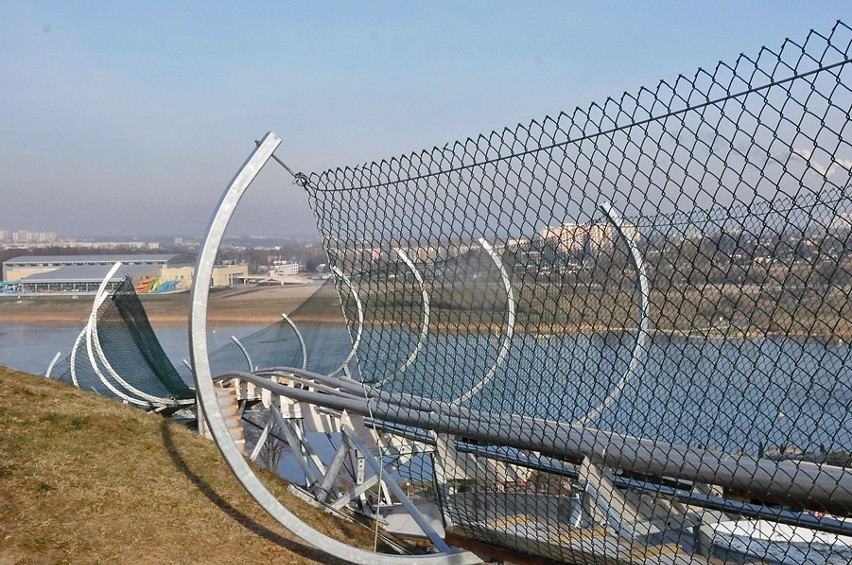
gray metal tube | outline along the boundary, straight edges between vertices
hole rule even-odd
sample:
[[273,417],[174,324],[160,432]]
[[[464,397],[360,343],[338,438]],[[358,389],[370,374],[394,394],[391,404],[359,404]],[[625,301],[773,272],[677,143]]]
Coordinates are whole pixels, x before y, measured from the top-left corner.
[[[793,526],[805,527],[814,530],[848,536],[852,536],[852,527],[835,519],[824,517],[820,518],[811,514],[740,502],[736,500],[714,497],[642,481],[615,476],[612,480],[616,486],[623,488],[632,488],[665,496],[670,496],[685,503],[753,518],[770,520]],[[577,470],[557,462],[547,463],[525,455],[500,453],[493,447],[462,442],[456,447],[459,451],[551,473],[574,477],[578,476]],[[364,422],[369,426],[418,442],[435,446],[435,440],[433,436],[424,432],[419,432],[413,428],[397,428],[387,420],[375,420],[369,419]],[[363,397],[347,394],[339,397],[362,401]],[[229,373],[213,379],[218,380],[232,378]],[[265,386],[261,381],[257,381],[258,386]],[[324,391],[330,388],[323,386]]]
[[717,485],[772,500],[828,509],[841,509],[845,514],[852,505],[852,471],[842,468],[797,461],[777,461],[718,453],[552,421],[521,416],[475,420],[398,406],[375,398],[365,399],[349,395],[339,396],[302,390],[272,383],[264,384],[265,377],[237,374],[241,379],[250,380],[274,392],[292,399],[443,433],[465,437],[488,443],[538,451],[547,456],[578,462],[585,456],[593,456],[606,466],[654,476],[665,476]]
[[302,360],[301,369],[306,371],[307,367],[307,354],[306,345],[301,332],[293,321],[286,313],[282,313],[282,317],[291,327],[294,331],[296,335],[300,345],[302,356]]
[[250,371],[255,370],[255,367],[248,351],[246,348],[238,338],[234,336],[231,336],[231,340],[236,344],[241,351],[246,361]]

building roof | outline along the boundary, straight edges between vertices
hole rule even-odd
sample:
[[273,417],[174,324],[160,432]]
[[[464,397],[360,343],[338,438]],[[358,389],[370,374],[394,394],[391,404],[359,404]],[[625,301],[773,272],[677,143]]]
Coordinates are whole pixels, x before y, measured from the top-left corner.
[[[74,266],[65,266],[51,271],[31,275],[20,280],[21,284],[34,283],[58,283],[101,282],[111,268],[111,265],[76,265]],[[127,274],[134,278],[151,272],[152,265],[122,265],[110,281],[121,281]]]
[[160,264],[166,263],[182,256],[175,254],[110,254],[108,255],[50,255],[28,256],[20,256],[9,259],[4,262],[5,265],[10,265],[24,263],[56,263],[69,265],[83,263],[114,264],[115,262],[130,263],[137,263],[142,262]]

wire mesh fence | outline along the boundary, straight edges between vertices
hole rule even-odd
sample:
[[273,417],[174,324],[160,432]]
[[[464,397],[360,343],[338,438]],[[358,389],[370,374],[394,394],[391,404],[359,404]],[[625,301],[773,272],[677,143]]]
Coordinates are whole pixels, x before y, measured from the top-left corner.
[[[367,405],[379,421],[434,431],[435,457],[414,459],[407,468],[410,480],[438,502],[455,534],[549,558],[582,560],[585,554],[617,558],[624,549],[607,537],[578,537],[577,529],[601,527],[645,552],[672,542],[698,553],[701,538],[759,560],[850,560],[848,522],[838,521],[852,512],[852,349],[852,256],[850,28],[839,22],[826,36],[812,31],[802,43],[787,40],[778,50],[769,50],[586,108],[393,159],[326,171],[302,178],[338,283],[350,340],[357,348],[351,371],[375,403]],[[789,532],[775,522],[738,520],[735,503],[755,506],[751,517],[785,511]],[[816,525],[842,534],[815,541],[792,526]],[[402,394],[438,402],[428,413],[404,403]]]
[[214,375],[237,369],[248,370],[272,367],[296,367],[323,374],[331,373],[340,367],[352,350],[352,340],[342,312],[337,290],[333,280],[328,279],[317,287],[303,303],[291,312],[281,312],[281,320],[247,335],[233,336],[232,341],[218,348],[210,354],[211,369]]

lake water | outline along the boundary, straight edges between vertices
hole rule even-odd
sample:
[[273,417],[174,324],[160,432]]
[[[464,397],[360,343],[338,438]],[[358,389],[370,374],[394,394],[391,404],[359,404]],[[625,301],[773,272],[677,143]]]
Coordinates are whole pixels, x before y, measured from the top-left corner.
[[[69,353],[82,328],[82,324],[52,324],[36,325],[6,324],[0,323],[0,364],[38,375],[44,374],[54,356],[59,351],[63,357]],[[154,330],[164,350],[171,360],[178,366],[182,364],[182,359],[189,359],[188,328],[182,325],[155,325]],[[214,350],[230,342],[230,336],[240,337],[255,332],[260,326],[242,325],[215,325],[210,327],[209,344],[210,349]]]
[[[489,334],[430,334],[419,356],[387,385],[387,389],[451,401],[480,384],[482,390],[465,404],[469,407],[493,413],[517,413],[569,422],[579,420],[606,402],[606,406],[589,423],[595,427],[669,442],[711,446],[720,450],[753,452],[783,446],[807,452],[849,450],[852,443],[852,345],[842,342],[766,337],[745,340],[672,338],[661,334],[650,340],[635,374],[627,381],[623,380],[633,346],[633,336],[625,332],[563,336],[516,335],[511,341],[506,360],[482,383],[498,355],[499,341]],[[77,325],[0,325],[0,363],[42,375],[56,352],[68,354],[80,329]],[[393,375],[415,348],[419,334],[401,328],[365,329],[356,368],[376,380]],[[333,371],[347,355],[351,343],[345,329],[301,325],[308,347],[308,369],[325,373]],[[256,365],[301,365],[301,350],[290,328],[280,325],[244,340]],[[210,361],[215,373],[246,366],[244,358],[229,336],[244,338],[261,328],[243,325],[211,326],[210,351],[228,345]],[[154,326],[166,353],[187,379],[181,360],[189,357],[185,326]],[[604,400],[616,388],[623,388],[609,403]]]

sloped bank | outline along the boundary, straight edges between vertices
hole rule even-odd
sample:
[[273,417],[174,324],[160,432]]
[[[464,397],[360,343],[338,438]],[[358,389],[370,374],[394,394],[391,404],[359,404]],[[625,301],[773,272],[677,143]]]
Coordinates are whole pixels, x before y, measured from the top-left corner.
[[[77,563],[226,563],[236,562],[333,563],[333,559],[293,538],[261,510],[236,481],[214,445],[175,423],[62,384],[0,366],[0,563],[72,562]],[[352,545],[372,547],[372,532],[331,519],[287,494],[285,482],[266,474],[270,489],[313,526]]]

